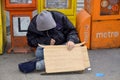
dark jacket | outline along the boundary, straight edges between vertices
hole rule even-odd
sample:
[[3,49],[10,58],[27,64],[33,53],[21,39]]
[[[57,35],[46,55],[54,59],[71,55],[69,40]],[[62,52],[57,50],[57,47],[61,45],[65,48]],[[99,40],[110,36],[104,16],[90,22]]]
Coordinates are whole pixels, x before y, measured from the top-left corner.
[[56,41],[55,44],[56,45],[58,45],[66,43],[68,41],[73,41],[74,43],[78,43],[79,41],[79,40],[75,27],[73,25],[64,14],[61,13],[56,11],[49,11],[51,12],[54,19],[57,25],[55,28],[45,31],[38,31],[36,28],[36,19],[37,15],[32,19],[28,28],[27,35],[27,37],[28,45],[32,47],[37,47],[39,42],[39,44],[42,44],[49,45],[50,43],[51,38],[52,38]]

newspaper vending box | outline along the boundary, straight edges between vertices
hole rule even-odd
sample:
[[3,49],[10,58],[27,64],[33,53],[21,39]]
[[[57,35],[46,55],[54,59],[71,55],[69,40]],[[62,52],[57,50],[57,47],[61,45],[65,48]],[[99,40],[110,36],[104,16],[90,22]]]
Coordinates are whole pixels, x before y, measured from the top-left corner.
[[80,37],[81,41],[86,41],[86,44],[89,49],[104,48],[111,48],[120,47],[120,0],[85,0],[85,5],[84,9],[80,11],[77,15],[77,29],[79,33],[79,36],[83,36],[84,37]]

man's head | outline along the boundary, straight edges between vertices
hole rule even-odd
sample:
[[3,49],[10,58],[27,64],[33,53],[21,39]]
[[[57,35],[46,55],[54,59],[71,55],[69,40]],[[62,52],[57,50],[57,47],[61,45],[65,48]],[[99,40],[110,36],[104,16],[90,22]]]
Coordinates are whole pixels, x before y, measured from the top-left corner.
[[51,13],[47,11],[43,11],[39,14],[38,15],[36,19],[36,26],[38,31],[42,31],[49,30],[56,27],[56,23],[53,18]]

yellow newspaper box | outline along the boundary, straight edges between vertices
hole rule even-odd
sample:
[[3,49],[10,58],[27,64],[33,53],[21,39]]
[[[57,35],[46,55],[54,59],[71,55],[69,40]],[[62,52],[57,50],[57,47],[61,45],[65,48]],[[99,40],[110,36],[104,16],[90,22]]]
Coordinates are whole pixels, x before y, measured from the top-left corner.
[[5,14],[3,8],[4,8],[2,4],[4,3],[1,1],[0,2],[0,54],[2,54],[4,50],[6,42],[6,32],[5,19]]
[[59,11],[65,14],[75,26],[76,24],[76,0],[38,0],[38,10],[39,14],[42,10],[52,10]]

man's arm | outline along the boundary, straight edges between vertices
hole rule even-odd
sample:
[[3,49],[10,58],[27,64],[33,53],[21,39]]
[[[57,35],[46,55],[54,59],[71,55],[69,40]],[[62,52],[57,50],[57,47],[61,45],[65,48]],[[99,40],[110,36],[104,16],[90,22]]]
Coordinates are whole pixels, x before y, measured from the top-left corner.
[[64,17],[64,21],[63,21],[65,26],[64,27],[64,34],[66,35],[67,39],[67,41],[71,41],[75,43],[79,43],[80,42],[78,36],[78,34],[74,26],[73,25],[65,15]]
[[64,17],[64,21],[65,29],[64,27],[65,30],[64,31],[67,38],[67,43],[66,43],[68,50],[72,50],[74,48],[75,44],[75,43],[79,43],[80,42],[78,36],[78,34],[74,26],[73,25],[65,15]]

